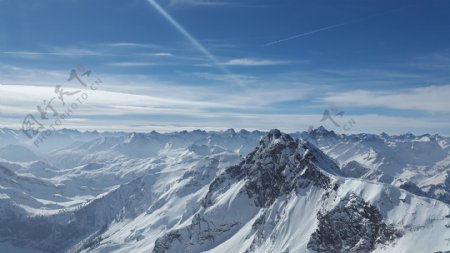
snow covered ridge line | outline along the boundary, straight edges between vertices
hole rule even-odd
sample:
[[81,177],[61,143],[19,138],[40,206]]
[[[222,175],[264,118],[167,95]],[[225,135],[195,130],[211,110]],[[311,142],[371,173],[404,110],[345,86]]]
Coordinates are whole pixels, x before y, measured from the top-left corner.
[[[341,136],[321,129],[315,132],[304,133],[306,138],[296,139],[275,129],[264,135],[248,133],[240,134],[233,131],[216,133],[198,131],[172,134],[129,134],[98,137],[100,133],[84,135],[68,131],[58,138],[66,137],[70,145],[38,156],[46,161],[13,162],[7,159],[0,160],[0,250],[12,247],[40,252],[434,252],[449,250],[450,209],[448,205],[427,196],[422,197],[401,189],[394,183],[389,184],[374,178],[367,178],[360,172],[385,171],[397,157],[388,155],[395,151],[404,155],[412,143],[414,156],[406,157],[410,165],[417,161],[417,150],[441,147],[431,137],[429,141],[407,138],[385,141],[380,137],[369,135]],[[338,164],[350,158],[358,158],[359,167],[342,170]],[[12,144],[3,148],[23,152]],[[375,154],[385,159],[371,159]],[[10,159],[18,158],[6,152]],[[378,167],[366,168],[375,163]],[[441,159],[439,154],[432,159]]]
[[[447,172],[450,168],[450,138],[428,134],[417,136],[410,134],[405,134],[396,136],[367,134],[337,134],[322,127],[307,132],[293,133],[292,137],[308,140],[337,162],[344,172],[345,176],[392,184],[417,194],[434,198],[450,203],[450,181]],[[237,132],[232,129],[221,132],[195,130],[190,132],[186,131],[171,133],[158,133],[153,131],[149,133],[101,132],[82,132],[64,129],[54,132],[37,150],[34,145],[28,146],[27,140],[19,131],[7,129],[0,129],[0,158],[15,162],[41,160],[45,161],[55,167],[67,169],[92,163],[97,163],[99,158],[105,159],[124,155],[128,159],[158,157],[160,152],[169,149],[190,147],[192,151],[206,155],[213,146],[216,151],[223,149],[236,152],[243,156],[249,153],[258,142],[261,137],[268,133],[257,131],[250,132],[243,130]],[[23,157],[18,160],[14,160],[19,154]],[[25,147],[33,151],[28,152]]]
[[303,137],[313,143],[338,162],[345,176],[390,184],[409,191],[419,196],[424,196],[436,199],[450,204],[450,138],[428,134],[417,136],[409,133],[396,136],[390,136],[386,134],[376,135],[368,134],[348,135],[338,135],[323,128],[318,128]]
[[[294,139],[273,129],[260,142],[259,146],[238,165],[229,168],[213,180],[198,212],[193,215],[191,221],[183,224],[156,240],[153,252],[235,252],[371,252],[375,250],[393,252],[423,252],[414,246],[404,247],[406,237],[411,245],[418,242],[411,240],[423,226],[423,220],[405,216],[415,205],[416,197],[395,188],[380,184],[374,184],[340,177],[341,173],[336,164],[319,150],[308,142]],[[419,203],[427,208],[438,205],[441,212],[448,213],[449,207],[434,201],[434,203]],[[438,220],[434,217],[425,218],[427,226],[445,219],[442,215]],[[443,235],[435,241],[440,243],[435,249],[443,249],[447,243]],[[405,196],[404,201],[395,200],[401,195]],[[445,236],[450,235],[447,229]]]
[[[22,123],[22,132],[32,141],[34,146],[38,148],[56,129],[56,127],[61,127],[66,120],[70,119],[73,115],[88,99],[90,95],[97,90],[99,86],[103,84],[102,80],[99,77],[88,85],[82,79],[82,77],[90,77],[92,70],[86,70],[83,65],[79,65],[76,71],[73,68],[67,81],[77,80],[85,89],[81,90],[71,91],[64,90],[61,85],[57,85],[54,90],[55,96],[47,100],[43,100],[42,105],[37,105],[36,107],[39,114],[39,121],[34,115],[34,113],[30,113],[26,115]],[[56,99],[60,101],[62,105],[56,106],[53,103]]]
[[[269,132],[256,130],[248,131],[244,129],[237,131],[233,129],[229,129],[225,131],[208,131],[200,130],[160,133],[153,131],[144,133],[140,133],[119,131],[113,132],[83,131],[67,129],[54,130],[51,135],[46,138],[46,142],[59,143],[57,147],[43,143],[39,143],[39,148],[45,152],[51,149],[59,149],[70,145],[75,139],[82,140],[93,140],[97,138],[108,137],[124,137],[136,134],[148,138],[169,138],[198,137],[217,136],[233,138],[234,137],[251,137],[260,138]],[[428,139],[443,139],[450,143],[450,137],[446,137],[435,134],[435,135],[426,134],[417,136],[409,133],[400,135],[388,135],[384,133],[380,135],[360,133],[362,134],[336,134],[335,132],[326,130],[323,126],[309,131],[291,133],[290,135],[296,138],[300,138],[310,140],[316,136],[330,137],[334,137],[341,140],[354,140],[364,138],[380,138],[384,141],[412,141],[417,140],[425,141]],[[31,143],[27,137],[19,130],[7,128],[0,128],[0,146],[10,144],[16,144],[23,145],[31,149],[36,149],[36,146]],[[44,132],[36,128],[38,135],[44,135]],[[315,143],[314,139],[312,142]]]
[[[420,196],[427,196],[450,204],[450,181],[447,171],[450,171],[450,138],[428,134],[417,136],[410,134],[391,136],[384,134],[379,135],[369,134],[337,134],[322,127],[307,132],[295,133],[291,137],[307,140],[316,146],[338,163],[346,177],[359,178],[372,181],[392,184]],[[200,130],[169,133],[158,133],[154,131],[149,133],[103,132],[82,132],[64,129],[52,133],[38,149],[33,145],[28,146],[27,140],[19,131],[7,129],[0,129],[0,158],[15,162],[41,160],[46,162],[54,167],[68,169],[92,163],[105,163],[105,160],[123,156],[127,159],[158,158],[163,151],[178,148],[186,148],[201,155],[224,150],[235,152],[243,156],[247,155],[266,133],[259,131],[251,131],[241,130],[237,132],[232,129],[220,132],[212,131],[207,132]]]

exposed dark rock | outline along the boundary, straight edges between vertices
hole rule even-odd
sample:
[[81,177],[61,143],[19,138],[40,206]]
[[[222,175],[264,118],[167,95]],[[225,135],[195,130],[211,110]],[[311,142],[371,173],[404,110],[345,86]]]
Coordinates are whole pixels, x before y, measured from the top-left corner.
[[359,163],[355,161],[350,161],[342,166],[342,170],[345,176],[355,178],[359,178],[361,177],[369,171],[369,169],[363,166]]
[[180,240],[181,236],[178,231],[173,231],[168,233],[162,237],[157,239],[155,242],[155,246],[153,252],[156,253],[162,253],[167,251],[170,247],[172,243],[176,240]]
[[295,140],[289,135],[282,133],[278,130],[271,130],[267,136],[261,139],[259,146],[244,159],[239,165],[228,168],[225,173],[219,176],[211,183],[209,192],[204,201],[204,207],[212,205],[211,195],[219,189],[227,189],[231,182],[238,180],[246,179],[246,192],[250,197],[255,199],[255,205],[262,207],[266,207],[272,204],[275,199],[283,194],[291,193],[296,187],[306,187],[312,184],[324,188],[332,188],[331,181],[329,177],[321,170],[325,167],[328,173],[339,175],[340,171],[337,165],[322,152],[310,143],[302,140]]
[[399,186],[399,188],[403,189],[412,193],[419,196],[427,196],[427,193],[423,191],[415,184],[411,182],[406,182]]
[[337,207],[326,213],[319,212],[317,216],[319,223],[317,230],[312,234],[307,246],[311,250],[319,252],[331,252],[335,253],[342,252],[369,252],[373,250],[377,244],[387,244],[402,236],[401,232],[393,227],[384,223],[383,218],[379,211],[373,206],[366,202],[361,198],[353,194],[340,201]]

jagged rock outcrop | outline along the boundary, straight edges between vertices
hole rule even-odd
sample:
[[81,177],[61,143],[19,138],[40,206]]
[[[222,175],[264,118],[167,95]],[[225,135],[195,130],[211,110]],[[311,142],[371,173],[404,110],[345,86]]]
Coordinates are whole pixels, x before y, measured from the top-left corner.
[[264,207],[268,206],[278,197],[282,194],[286,194],[298,187],[305,187],[310,184],[314,184],[323,188],[332,187],[330,179],[323,171],[336,175],[340,175],[341,173],[337,165],[322,152],[309,142],[301,140],[295,140],[289,135],[282,133],[278,130],[271,130],[267,136],[261,139],[259,147],[249,154],[239,165],[233,166],[228,169],[211,183],[209,192],[204,201],[204,206],[207,207],[213,204],[212,199],[214,194],[221,189],[226,188],[227,182],[235,180],[246,180],[246,191],[249,196],[255,199],[255,204],[260,207]]
[[349,194],[351,195],[345,198],[332,210],[324,213],[320,212],[316,215],[319,222],[317,230],[312,234],[308,245],[308,249],[320,252],[330,252],[334,253],[345,252],[369,252],[373,250],[376,244],[385,244],[394,240],[402,235],[400,231],[391,226],[384,223],[383,218],[379,211],[373,206],[366,202],[361,198],[354,194]]

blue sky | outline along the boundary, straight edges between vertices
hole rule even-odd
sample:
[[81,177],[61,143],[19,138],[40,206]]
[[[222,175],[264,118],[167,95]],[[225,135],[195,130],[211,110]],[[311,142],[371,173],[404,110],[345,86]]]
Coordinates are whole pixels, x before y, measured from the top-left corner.
[[[85,88],[75,81],[67,82],[71,70],[82,64],[93,73],[85,81],[101,78],[103,82],[100,89],[92,93],[61,127],[82,129],[142,131],[172,131],[186,129],[222,129],[231,128],[263,129],[278,128],[285,131],[295,131],[323,125],[338,132],[437,133],[450,135],[450,32],[449,1],[439,0],[417,1],[362,1],[240,0],[130,0],[126,1],[86,0],[0,0],[0,125],[8,127],[20,128],[24,117],[30,113],[48,126],[52,120],[40,120],[36,106],[55,97],[55,86],[60,85],[68,91],[76,91]],[[329,120],[321,121],[325,109],[334,114],[343,111],[344,115],[335,117],[338,127]],[[59,112],[65,108],[55,100],[54,105]],[[348,121],[356,122],[349,127]]]

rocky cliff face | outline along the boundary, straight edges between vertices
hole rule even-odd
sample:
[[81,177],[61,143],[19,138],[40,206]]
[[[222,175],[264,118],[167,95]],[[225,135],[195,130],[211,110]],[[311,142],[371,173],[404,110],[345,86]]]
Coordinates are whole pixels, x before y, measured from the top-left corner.
[[266,137],[262,138],[258,147],[245,158],[239,165],[230,167],[226,172],[219,176],[212,183],[209,191],[204,203],[205,208],[212,205],[214,195],[227,187],[231,182],[239,180],[245,181],[245,190],[249,197],[254,199],[256,207],[266,207],[272,204],[274,200],[283,194],[287,194],[293,191],[297,187],[305,187],[311,184],[324,188],[335,187],[331,185],[331,179],[327,177],[323,171],[336,175],[340,175],[341,173],[337,165],[318,149],[308,142],[301,140],[295,140],[287,134],[282,133],[278,130],[272,130]]
[[379,211],[373,206],[369,204],[355,194],[351,194],[342,200],[338,205],[328,212],[318,212],[317,217],[319,222],[317,230],[311,236],[308,246],[309,249],[319,252],[369,252],[373,250],[376,244],[386,244],[391,242],[402,235],[400,231],[391,226],[384,223],[383,218]]

